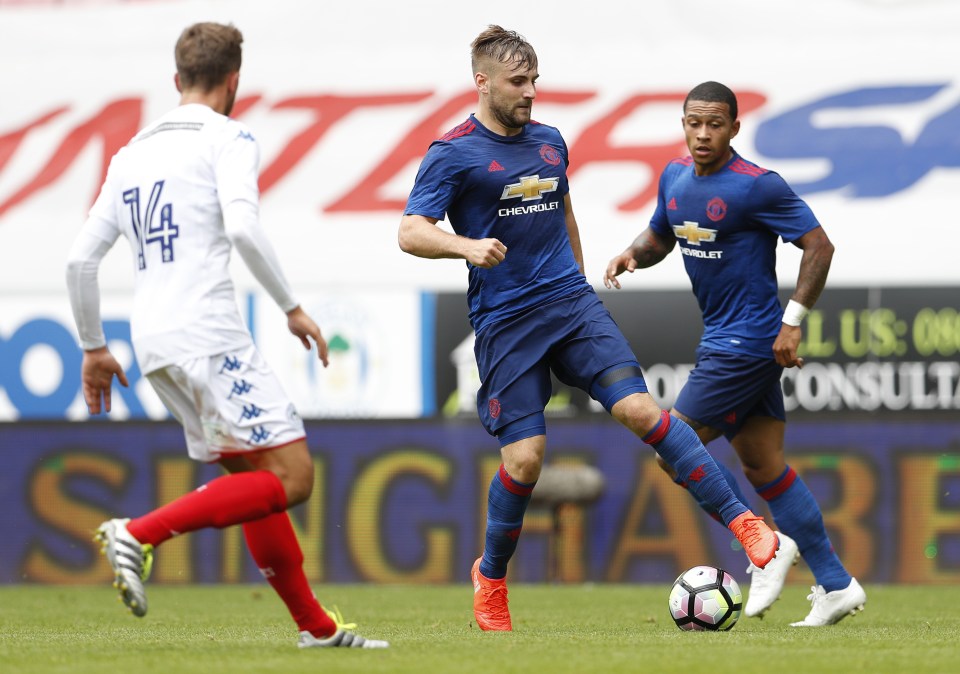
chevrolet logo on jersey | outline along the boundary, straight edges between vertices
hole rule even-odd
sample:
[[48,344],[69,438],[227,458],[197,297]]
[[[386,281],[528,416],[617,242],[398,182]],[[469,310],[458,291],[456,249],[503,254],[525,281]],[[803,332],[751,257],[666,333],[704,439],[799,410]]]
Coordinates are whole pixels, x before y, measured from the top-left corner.
[[685,221],[682,226],[673,226],[673,230],[676,237],[686,239],[689,244],[699,246],[701,242],[714,242],[716,239],[716,234],[718,230],[714,229],[700,228],[697,222]]
[[556,191],[559,181],[558,177],[540,179],[539,175],[520,177],[520,182],[505,186],[501,198],[503,200],[519,197],[524,201],[536,200],[541,199],[544,193]]

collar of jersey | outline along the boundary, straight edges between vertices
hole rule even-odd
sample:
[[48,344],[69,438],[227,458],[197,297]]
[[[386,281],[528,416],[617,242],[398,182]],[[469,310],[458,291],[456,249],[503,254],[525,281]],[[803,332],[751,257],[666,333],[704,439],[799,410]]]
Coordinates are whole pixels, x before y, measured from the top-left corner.
[[696,170],[694,165],[692,162],[689,168],[691,173],[696,180],[706,180],[714,177],[720,174],[725,170],[735,161],[740,157],[736,150],[732,146],[730,147],[732,154],[730,160],[720,168],[721,169],[711,174],[704,176],[700,176],[696,174]]
[[503,136],[492,131],[486,127],[471,113],[469,118],[476,124],[476,128],[484,135],[492,139],[502,142],[510,143],[519,141],[526,137],[528,124],[521,129],[521,132],[513,136]]

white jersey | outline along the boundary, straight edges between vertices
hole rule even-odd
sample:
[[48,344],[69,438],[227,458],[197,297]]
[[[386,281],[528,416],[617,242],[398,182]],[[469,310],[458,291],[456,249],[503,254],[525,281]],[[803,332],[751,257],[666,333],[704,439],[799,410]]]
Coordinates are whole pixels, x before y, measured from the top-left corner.
[[247,127],[202,105],[191,104],[176,108],[137,134],[111,161],[107,177],[84,228],[111,246],[122,233],[130,242],[135,278],[134,306],[131,319],[132,340],[140,368],[145,374],[186,358],[220,354],[252,343],[252,339],[240,316],[229,271],[231,244],[224,227],[223,212],[234,201],[244,201],[258,208],[259,145]]

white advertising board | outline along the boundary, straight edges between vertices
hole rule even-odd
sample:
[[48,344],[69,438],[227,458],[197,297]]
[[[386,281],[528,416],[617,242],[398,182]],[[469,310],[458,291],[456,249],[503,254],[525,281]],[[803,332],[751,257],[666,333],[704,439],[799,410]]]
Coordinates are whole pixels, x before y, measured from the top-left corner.
[[[265,293],[249,293],[241,298],[241,310],[260,350],[304,418],[415,417],[434,404],[429,397],[432,382],[424,380],[421,364],[421,315],[419,294],[402,289],[300,296],[302,304],[317,320],[329,345],[329,367],[323,368],[314,349],[310,353],[286,330],[286,319]],[[88,417],[81,393],[80,374],[81,357],[68,304],[55,294],[5,298],[0,318],[0,421],[36,418],[81,420]],[[130,304],[128,296],[108,292],[101,305],[108,346],[125,370],[130,386],[113,388],[111,419],[145,418],[164,419],[167,412],[136,364],[130,338]]]

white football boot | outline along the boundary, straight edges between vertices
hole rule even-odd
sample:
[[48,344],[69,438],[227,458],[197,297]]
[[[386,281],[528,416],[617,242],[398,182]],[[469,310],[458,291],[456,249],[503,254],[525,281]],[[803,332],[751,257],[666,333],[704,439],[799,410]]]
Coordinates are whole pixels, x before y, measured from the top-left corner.
[[368,639],[353,632],[357,627],[357,623],[347,623],[336,606],[333,610],[323,609],[337,627],[336,632],[328,638],[316,638],[308,631],[300,631],[298,642],[298,648],[331,647],[338,647],[376,649],[384,649],[389,647],[388,641]]
[[811,611],[803,621],[791,623],[792,627],[817,627],[835,624],[848,615],[856,615],[857,611],[862,611],[866,602],[866,593],[854,577],[847,588],[826,593],[822,586],[811,587],[812,593],[806,598],[812,602]]
[[797,563],[800,557],[797,545],[793,539],[778,531],[776,534],[780,541],[779,548],[774,558],[762,570],[751,563],[746,572],[752,576],[748,598],[744,610],[745,617],[762,617],[779,597],[784,586],[787,575],[791,567]]
[[114,586],[120,591],[120,598],[136,617],[143,617],[147,612],[147,601],[143,582],[149,577],[153,559],[153,546],[140,544],[125,528],[130,519],[113,519],[102,523],[95,533],[94,540],[101,542],[101,552],[105,554],[114,571],[115,577]]
[[380,640],[368,639],[350,631],[339,629],[331,636],[324,639],[315,638],[308,630],[299,633],[298,648],[329,647],[339,647],[373,649],[383,649],[389,647],[389,642]]

